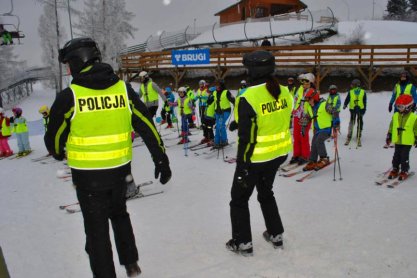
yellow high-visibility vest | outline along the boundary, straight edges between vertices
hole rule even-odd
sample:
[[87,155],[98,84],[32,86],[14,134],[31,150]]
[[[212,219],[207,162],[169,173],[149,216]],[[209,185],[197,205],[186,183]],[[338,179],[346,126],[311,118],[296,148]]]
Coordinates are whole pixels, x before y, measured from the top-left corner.
[[131,116],[132,112],[129,103],[128,95],[125,83],[119,80],[115,85],[103,90],[94,90],[73,84],[69,87],[73,90],[75,104],[74,111],[71,121],[71,127],[66,146],[67,152],[68,164],[71,168],[82,169],[104,169],[115,168],[126,164],[130,162],[132,158],[132,148],[131,133],[132,129],[131,120]]

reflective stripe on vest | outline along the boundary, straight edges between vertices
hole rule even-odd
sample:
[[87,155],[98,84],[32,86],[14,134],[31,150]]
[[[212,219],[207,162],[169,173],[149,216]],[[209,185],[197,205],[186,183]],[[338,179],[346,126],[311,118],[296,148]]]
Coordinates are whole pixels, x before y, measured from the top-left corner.
[[147,86],[147,90],[145,92],[145,85],[143,84],[141,84],[141,91],[143,100],[145,103],[150,102],[157,101],[158,99],[158,92],[154,90],[153,85],[152,87],[153,82],[150,80],[149,80],[146,86]]
[[71,120],[71,128],[66,145],[67,152],[68,164],[71,168],[84,169],[106,169],[119,167],[130,162],[132,157],[132,148],[131,133],[132,129],[131,120],[131,113],[128,96],[124,81],[118,81],[115,85],[103,90],[95,90],[83,87],[73,84],[70,87],[73,91],[75,103],[73,116]]
[[[399,117],[401,113],[397,112],[393,114],[392,131],[392,141],[394,144],[409,145],[414,145],[415,141],[414,130],[413,130],[415,123],[417,119],[417,115],[413,113],[409,113],[408,116],[409,115],[405,123],[405,125],[403,120],[402,120],[404,116]],[[401,124],[404,124],[404,126],[400,126],[400,121],[401,119]],[[400,130],[397,129],[400,128]]]
[[[220,106],[221,110],[225,110],[231,108],[230,102],[229,101],[227,97],[227,90],[223,90],[221,93],[220,98]],[[216,90],[214,93],[214,96],[215,110],[217,110],[217,107],[218,93]]]
[[413,85],[411,83],[406,85],[406,86],[403,93],[401,93],[401,88],[400,84],[397,83],[396,86],[396,95],[395,99],[396,99],[402,94],[411,95],[411,90]]
[[10,126],[7,126],[6,122],[6,118],[3,118],[2,124],[2,128],[1,130],[2,136],[10,136],[11,134],[11,130]]
[[258,163],[272,160],[280,156],[288,154],[292,149],[292,142],[289,128],[291,112],[293,107],[293,98],[286,87],[280,85],[281,92],[278,100],[274,99],[267,90],[265,84],[261,84],[253,87],[249,87],[243,96],[256,113],[257,134],[255,138],[251,138],[251,143],[255,143],[255,147],[252,155],[250,159],[252,163]]
[[[350,98],[349,109],[352,110],[356,107],[354,106],[359,106],[360,109],[364,109],[364,99],[365,91],[362,89],[356,88],[351,90],[350,89],[349,95],[350,93]],[[359,89],[360,91],[358,95],[354,92],[358,90]]]

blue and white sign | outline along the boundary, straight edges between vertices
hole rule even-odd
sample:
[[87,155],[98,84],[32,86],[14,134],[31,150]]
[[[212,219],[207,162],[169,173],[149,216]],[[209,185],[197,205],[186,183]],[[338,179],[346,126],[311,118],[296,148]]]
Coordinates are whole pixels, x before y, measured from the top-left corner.
[[172,50],[171,54],[172,58],[172,64],[175,65],[193,65],[206,64],[210,64],[210,52],[208,48],[204,49],[188,50]]

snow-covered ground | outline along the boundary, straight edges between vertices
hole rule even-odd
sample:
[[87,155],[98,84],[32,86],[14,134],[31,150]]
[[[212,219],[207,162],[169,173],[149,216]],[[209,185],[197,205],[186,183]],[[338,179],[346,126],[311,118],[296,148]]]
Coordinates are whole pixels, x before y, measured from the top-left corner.
[[[343,181],[333,181],[333,167],[328,168],[302,183],[295,182],[295,178],[285,178],[277,175],[274,188],[285,229],[284,250],[275,250],[261,238],[265,227],[255,192],[250,202],[254,251],[254,257],[241,257],[226,250],[224,244],[231,236],[229,213],[230,190],[235,165],[226,163],[214,156],[195,156],[191,150],[186,158],[182,146],[176,145],[176,132],[160,129],[166,142],[174,178],[165,186],[155,180],[153,187],[165,190],[163,194],[127,202],[140,254],[141,277],[178,277],[190,278],[201,277],[250,278],[303,277],[417,277],[417,214],[417,185],[415,177],[393,189],[379,187],[374,184],[377,175],[390,167],[393,149],[382,149],[390,116],[387,111],[390,92],[368,94],[368,110],[364,118],[363,147],[350,149],[339,142]],[[34,152],[27,158],[0,161],[0,242],[12,278],[33,277],[69,278],[76,277],[91,277],[87,255],[84,251],[84,232],[81,214],[68,214],[57,206],[76,202],[76,195],[71,183],[56,178],[56,171],[64,167],[62,162],[43,164],[30,160],[46,154],[41,135],[34,135],[29,138]],[[24,116],[33,121],[39,120],[38,107],[44,104],[51,105],[55,93],[36,84],[34,94],[21,104]],[[153,165],[146,147],[134,148],[133,175],[137,183],[153,179]],[[342,116],[342,135],[340,141],[344,141],[347,128],[348,111],[344,110]],[[416,171],[417,160],[416,149],[411,150],[410,169]],[[127,277],[115,254],[114,258],[118,277]],[[190,137],[193,143],[202,139],[201,131]],[[235,156],[235,145],[225,151],[227,156]],[[332,141],[328,146],[329,156],[334,156]],[[16,150],[16,142],[13,138],[9,144]],[[230,141],[234,141],[237,133],[230,133]]]

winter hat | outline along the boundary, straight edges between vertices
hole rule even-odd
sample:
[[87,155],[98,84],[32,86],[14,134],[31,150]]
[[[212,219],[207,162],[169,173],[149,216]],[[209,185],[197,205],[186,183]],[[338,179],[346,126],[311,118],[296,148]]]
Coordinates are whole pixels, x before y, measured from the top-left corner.
[[18,107],[14,107],[12,110],[12,112],[18,116],[22,115],[22,109]]

